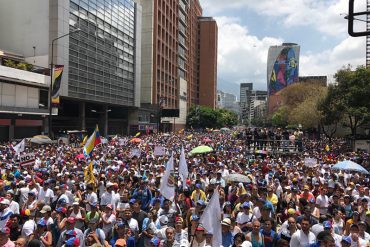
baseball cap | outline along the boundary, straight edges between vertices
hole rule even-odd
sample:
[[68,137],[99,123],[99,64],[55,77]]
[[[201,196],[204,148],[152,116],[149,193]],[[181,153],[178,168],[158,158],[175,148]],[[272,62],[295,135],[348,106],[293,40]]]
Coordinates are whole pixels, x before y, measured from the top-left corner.
[[243,208],[250,208],[250,203],[248,202],[244,202],[242,205]]
[[49,205],[45,205],[45,207],[44,205],[41,211],[39,212],[42,213],[42,214],[47,212],[51,212],[51,207]]
[[9,200],[4,198],[4,199],[1,200],[0,203],[1,204],[8,206],[9,206],[10,202]]
[[0,233],[9,235],[10,233],[10,229],[7,227],[2,227],[4,228],[0,228]]
[[324,229],[331,229],[332,227],[332,225],[330,221],[324,221],[323,224]]
[[67,211],[67,209],[63,207],[60,207],[55,210],[59,213],[66,213]]
[[67,218],[67,222],[72,223],[70,224],[74,224],[76,222],[76,218],[72,216],[71,216]]
[[90,202],[90,204],[89,202],[90,206],[95,207],[97,207],[97,202]]
[[198,221],[200,219],[198,215],[192,215],[191,217],[191,221]]
[[341,241],[344,242],[348,243],[349,244],[353,243],[351,241],[351,237],[349,236],[343,236]]
[[196,184],[196,188],[201,188],[201,184]]
[[159,246],[160,240],[156,237],[155,237],[151,239],[150,243],[154,245],[155,246]]
[[107,206],[106,204],[106,208],[108,208],[112,210],[113,208],[112,204],[108,204]]
[[198,226],[196,229],[196,231],[205,231],[205,228],[202,226]]
[[48,225],[47,224],[45,220],[46,219],[41,218],[37,223],[37,225],[44,226]]
[[164,225],[167,225],[168,223],[168,217],[165,215],[161,215],[159,218],[160,223]]
[[78,238],[76,237],[71,237],[73,238],[69,238],[66,242],[65,240],[65,245],[69,247],[69,246],[73,247],[71,246],[79,246],[80,244],[80,242]]
[[197,204],[203,206],[205,206],[205,202],[204,201],[200,199],[200,200],[197,201]]
[[136,199],[133,198],[129,200],[129,204],[135,204],[136,203]]
[[296,214],[296,210],[292,208],[289,208],[287,212],[289,213],[287,214]]

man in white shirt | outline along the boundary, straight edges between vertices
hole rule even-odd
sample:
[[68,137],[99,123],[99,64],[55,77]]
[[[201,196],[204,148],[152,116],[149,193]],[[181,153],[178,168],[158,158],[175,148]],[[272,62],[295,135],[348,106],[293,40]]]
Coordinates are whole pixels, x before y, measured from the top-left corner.
[[86,210],[87,212],[91,211],[90,203],[98,203],[98,199],[97,195],[93,190],[93,186],[92,184],[88,184],[86,187],[87,195],[86,193],[84,202],[86,206]]
[[320,195],[316,197],[316,205],[317,203],[319,210],[320,208],[320,214],[324,214],[324,216],[327,212],[327,209],[329,205],[329,199],[327,195],[326,196],[327,191],[325,189],[321,189],[320,191]]
[[12,210],[9,207],[9,205],[10,203],[8,199],[1,198],[3,199],[0,202],[0,228],[4,228],[6,225],[11,215],[14,214]]
[[42,188],[40,188],[38,195],[38,201],[44,200],[42,201],[44,201],[46,205],[50,205],[52,202],[53,197],[54,199],[54,193],[49,187],[49,181],[45,181],[43,184]]
[[113,204],[112,203],[114,196],[113,187],[113,183],[109,182],[108,181],[107,186],[106,184],[107,188],[105,192],[102,195],[100,203],[101,204],[99,205],[104,207],[109,204]]
[[25,184],[25,181],[21,180],[19,183],[19,187],[20,187],[18,190],[17,195],[19,195],[19,204],[20,208],[22,208],[24,204],[28,199],[28,194],[30,190],[29,189]]
[[306,247],[310,245],[310,244],[314,244],[316,242],[316,238],[314,234],[309,230],[310,228],[310,222],[308,218],[304,217],[301,220],[301,227],[302,229],[295,232],[292,236],[290,242],[290,247]]
[[32,233],[34,233],[37,228],[36,222],[32,219],[30,219],[30,213],[29,209],[26,209],[23,214],[23,210],[22,212],[22,216],[24,221],[25,219],[25,222],[22,227],[21,235],[24,237],[28,238]]
[[239,228],[244,232],[246,232],[242,229],[245,228],[250,221],[251,221],[252,215],[250,212],[250,203],[248,202],[244,202],[241,206],[242,211],[237,214],[236,223],[237,223]]
[[14,195],[14,191],[12,190],[8,190],[6,194],[6,197],[9,201],[10,202],[9,207],[13,212],[14,214],[18,214],[20,213],[19,208],[19,204],[15,201],[13,201]]

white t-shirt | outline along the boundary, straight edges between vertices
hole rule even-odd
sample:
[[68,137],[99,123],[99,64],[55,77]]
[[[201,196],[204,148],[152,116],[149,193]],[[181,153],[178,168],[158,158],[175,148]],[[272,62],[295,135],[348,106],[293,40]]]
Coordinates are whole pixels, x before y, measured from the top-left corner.
[[114,225],[116,221],[116,216],[113,214],[112,214],[108,216],[106,214],[102,214],[104,215],[102,216],[105,221],[108,221],[112,223],[108,224],[103,223],[103,225],[102,229],[104,232],[107,237],[110,230],[111,232],[111,230]]
[[138,223],[136,219],[132,218],[129,218],[131,219],[127,221],[128,224],[130,229],[132,229],[130,230],[137,233],[139,230]]
[[316,238],[314,234],[311,232],[309,232],[307,236],[302,230],[297,230],[292,236],[290,242],[290,247],[307,247],[311,244],[313,244],[316,242]]
[[51,189],[47,188],[46,192],[43,188],[41,188],[38,195],[38,200],[41,201],[39,200],[44,200],[46,205],[50,205],[50,202],[51,204],[53,197],[54,199],[54,193]]
[[97,203],[98,201],[97,194],[95,192],[91,192],[93,193],[87,194],[86,199],[89,202],[86,205],[86,210],[87,212],[91,211],[91,207],[90,207],[89,203]]
[[237,215],[236,222],[239,224],[244,224],[250,221],[252,216],[252,214],[248,213],[250,214],[247,214],[243,212],[239,212]]
[[252,243],[251,242],[246,240],[246,241],[243,242],[241,246],[242,247],[252,247]]
[[316,204],[318,204],[320,208],[320,214],[325,214],[327,213],[327,209],[329,205],[329,199],[325,194],[324,196],[320,195],[318,196],[317,196],[316,200]]
[[27,237],[31,234],[36,230],[37,226],[34,220],[30,219],[31,220],[26,221],[23,226],[22,229],[21,234],[23,237]]
[[17,202],[13,201],[12,201],[9,206],[9,207],[14,213],[15,214],[19,214],[20,212],[19,208],[19,204]]
[[19,201],[19,206],[20,204],[21,208],[28,199],[28,195],[29,191],[30,191],[28,187],[22,187],[24,188],[20,188],[19,191],[20,198]]

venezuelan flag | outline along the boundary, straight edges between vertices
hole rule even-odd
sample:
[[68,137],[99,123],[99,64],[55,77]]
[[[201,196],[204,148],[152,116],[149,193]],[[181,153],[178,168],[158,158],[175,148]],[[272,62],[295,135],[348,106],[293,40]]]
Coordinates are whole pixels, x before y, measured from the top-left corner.
[[89,137],[84,146],[84,154],[86,157],[90,157],[95,146],[101,143],[100,135],[99,132],[98,125],[96,125],[96,128],[91,136]]

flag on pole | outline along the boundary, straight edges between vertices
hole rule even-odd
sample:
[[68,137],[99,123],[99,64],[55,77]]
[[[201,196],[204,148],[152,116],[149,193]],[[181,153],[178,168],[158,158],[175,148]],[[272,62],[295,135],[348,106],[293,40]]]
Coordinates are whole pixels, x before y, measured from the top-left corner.
[[183,182],[183,188],[187,187],[186,186],[186,182],[188,175],[188,169],[185,157],[184,148],[182,147],[180,156],[179,167],[179,175],[180,175]]
[[84,178],[86,183],[88,184],[95,183],[95,177],[93,171],[93,163],[94,162],[90,161],[89,165],[85,167],[84,174]]
[[22,141],[17,144],[17,145],[13,147],[13,151],[14,149],[16,153],[16,155],[18,155],[25,150],[25,139],[22,140]]
[[166,165],[166,169],[161,181],[160,187],[160,191],[163,196],[167,199],[172,201],[174,200],[175,192],[175,182],[173,174],[174,170],[174,166],[173,155],[171,155],[171,157],[167,163]]
[[209,232],[213,234],[212,242],[212,246],[220,246],[222,245],[221,216],[221,210],[220,205],[218,188],[216,188],[212,196],[199,221],[205,229]]
[[96,127],[92,135],[89,137],[84,146],[84,154],[86,157],[90,157],[95,146],[101,143],[100,135],[99,132],[98,125],[96,125]]

